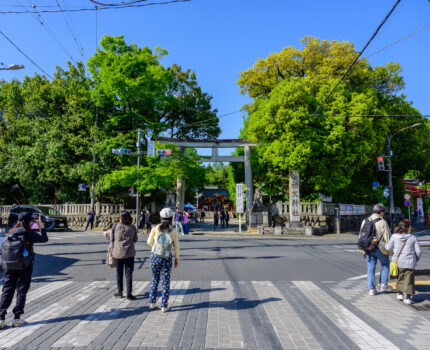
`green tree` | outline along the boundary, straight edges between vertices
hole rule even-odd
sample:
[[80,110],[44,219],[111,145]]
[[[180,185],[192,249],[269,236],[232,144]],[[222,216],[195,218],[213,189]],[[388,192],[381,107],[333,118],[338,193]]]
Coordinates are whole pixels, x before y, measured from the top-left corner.
[[[409,130],[403,133],[402,139],[428,134],[428,127],[425,120],[400,92],[404,85],[400,67],[396,62],[380,67],[372,67],[366,59],[360,59],[349,74],[333,93],[330,99],[325,99],[357,55],[353,45],[347,42],[328,41],[306,36],[302,41],[305,47],[301,50],[289,47],[264,59],[259,59],[252,68],[242,72],[238,81],[242,93],[247,93],[254,101],[245,107],[249,116],[244,131],[248,139],[259,144],[253,155],[258,163],[254,172],[257,181],[268,192],[287,192],[289,169],[297,169],[301,172],[302,195],[313,199],[318,192],[332,195],[339,201],[372,202],[376,195],[371,189],[371,182],[379,178],[381,183],[387,183],[386,174],[378,173],[376,167],[376,157],[384,152],[386,136],[405,126],[418,122],[425,123],[422,128]],[[410,168],[411,163],[420,162],[419,168],[429,169],[429,161],[423,158],[430,146],[404,141],[393,139],[393,168],[398,179]],[[417,115],[411,118],[363,117],[359,115]],[[401,151],[406,143],[407,151]]]

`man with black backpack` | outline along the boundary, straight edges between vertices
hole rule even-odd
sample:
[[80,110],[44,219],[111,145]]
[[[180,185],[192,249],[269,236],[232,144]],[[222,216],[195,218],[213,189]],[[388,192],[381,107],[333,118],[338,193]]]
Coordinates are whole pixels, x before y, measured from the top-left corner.
[[373,214],[362,222],[359,235],[358,246],[365,256],[367,264],[367,277],[369,293],[372,296],[376,294],[375,270],[378,259],[381,263],[380,284],[379,292],[384,292],[392,290],[392,287],[387,284],[389,276],[389,253],[385,248],[385,244],[389,242],[391,235],[390,229],[387,223],[383,218],[386,209],[384,205],[379,203],[373,207]]
[[[1,247],[2,255],[2,266],[5,271],[3,287],[0,303],[0,329],[5,328],[5,318],[8,308],[11,304],[16,290],[17,294],[16,301],[16,305],[13,309],[14,319],[12,323],[13,328],[21,326],[26,323],[19,318],[24,312],[27,293],[30,287],[33,269],[34,259],[33,243],[43,243],[48,241],[48,237],[43,222],[39,216],[37,220],[33,218],[31,213],[27,212],[21,212],[18,217],[18,221],[14,228],[10,230],[9,234],[3,242]],[[31,229],[31,225],[36,222],[41,232],[41,234]]]

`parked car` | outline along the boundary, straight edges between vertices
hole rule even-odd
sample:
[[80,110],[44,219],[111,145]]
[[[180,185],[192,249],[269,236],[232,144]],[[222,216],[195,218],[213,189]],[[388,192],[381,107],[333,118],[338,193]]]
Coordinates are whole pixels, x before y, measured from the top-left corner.
[[31,205],[16,205],[11,208],[10,214],[8,220],[8,227],[14,227],[18,219],[19,213],[27,211],[33,214],[40,215],[43,223],[48,231],[64,231],[68,230],[67,218],[59,213],[55,208],[49,206]]

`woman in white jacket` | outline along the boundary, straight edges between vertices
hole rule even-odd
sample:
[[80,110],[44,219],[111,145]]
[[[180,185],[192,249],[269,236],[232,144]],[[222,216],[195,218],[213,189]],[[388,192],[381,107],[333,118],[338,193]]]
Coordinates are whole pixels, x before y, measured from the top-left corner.
[[[407,304],[412,304],[411,295],[415,294],[414,270],[421,255],[421,249],[418,241],[416,237],[410,234],[411,230],[411,225],[410,221],[405,219],[405,220],[400,221],[399,226],[397,227],[388,244],[385,245],[385,249],[389,251],[394,250],[391,260],[397,260],[397,264],[399,269],[399,274],[397,282],[397,288],[398,292],[397,299],[402,300]],[[405,299],[403,294],[406,294]]]

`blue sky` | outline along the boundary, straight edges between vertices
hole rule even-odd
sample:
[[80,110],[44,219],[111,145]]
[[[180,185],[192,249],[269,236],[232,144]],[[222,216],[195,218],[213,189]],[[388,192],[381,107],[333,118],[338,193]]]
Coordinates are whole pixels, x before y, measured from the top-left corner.
[[[353,42],[357,50],[361,49],[392,6],[396,0],[325,0],[264,0],[193,0],[189,2],[160,6],[104,11],[98,11],[98,38],[104,35],[124,35],[127,42],[152,48],[160,46],[168,50],[169,54],[162,62],[166,65],[177,64],[195,71],[202,89],[213,96],[213,106],[218,109],[220,115],[239,110],[250,99],[240,94],[236,81],[240,72],[251,67],[255,61],[288,46],[302,47],[300,40],[304,35],[311,35],[323,39]],[[389,62],[399,62],[402,67],[406,85],[405,94],[423,114],[430,114],[430,27],[370,58],[371,65],[383,65]],[[69,57],[40,24],[30,14],[0,14],[0,30],[10,37],[20,48],[48,73],[53,74],[56,64],[65,67]],[[426,0],[403,0],[364,54],[366,56],[430,24],[430,2]],[[95,53],[96,37],[96,12],[71,13],[72,20],[84,49],[87,58]],[[14,63],[24,64],[26,69],[18,71],[0,71],[0,79],[22,78],[40,71],[0,35],[0,61],[8,65]],[[82,59],[62,15],[58,14],[42,14],[41,19],[75,60]],[[35,4],[37,9],[56,9],[42,6],[56,6],[56,0],[0,0],[0,11],[28,9],[29,2]],[[241,112],[220,118],[221,138],[237,138],[242,124]],[[89,0],[58,0],[61,6],[73,8],[94,6]],[[104,0],[111,3],[121,0]],[[9,5],[24,5],[28,7],[18,7]]]

